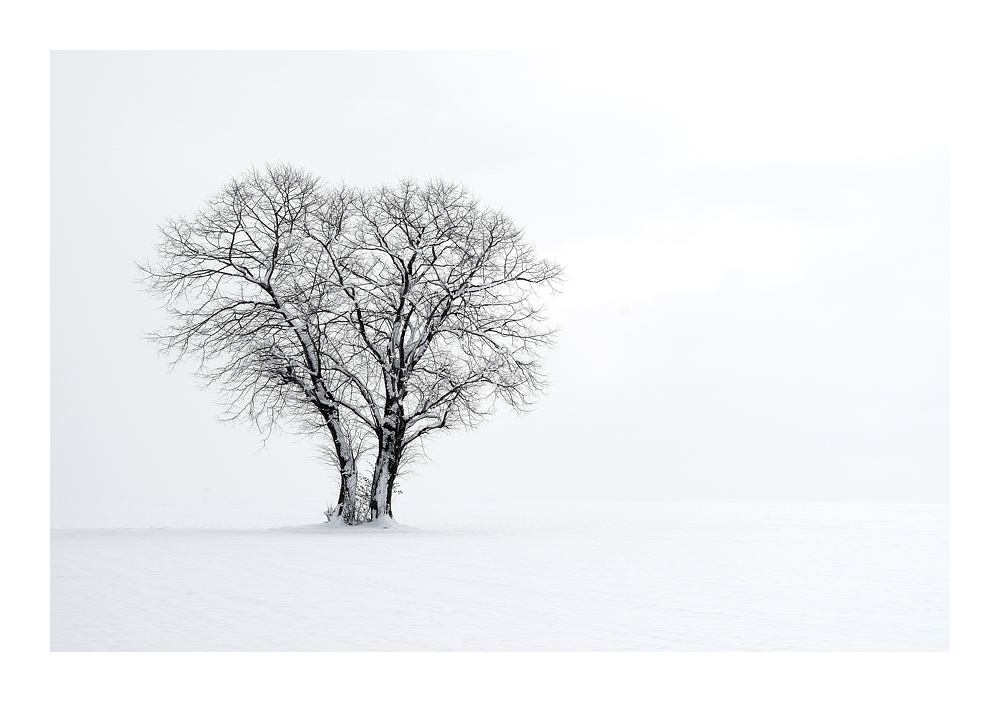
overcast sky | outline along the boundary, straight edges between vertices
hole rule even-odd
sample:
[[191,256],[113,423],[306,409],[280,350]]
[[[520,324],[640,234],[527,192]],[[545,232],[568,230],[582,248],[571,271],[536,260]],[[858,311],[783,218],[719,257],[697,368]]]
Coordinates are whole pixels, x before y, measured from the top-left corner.
[[214,499],[333,499],[336,487],[309,443],[284,434],[267,440],[246,427],[219,424],[216,398],[182,368],[173,373],[141,335],[164,322],[156,303],[136,283],[135,261],[146,260],[166,217],[191,214],[228,179],[251,166],[283,160],[334,181],[362,184],[435,176],[463,182],[484,201],[513,215],[542,253],[567,265],[567,283],[549,307],[561,335],[547,362],[552,386],[535,411],[519,418],[503,414],[475,432],[446,435],[429,444],[431,459],[406,480],[394,510],[404,519],[407,501],[506,500],[948,500],[948,162],[940,103],[942,84],[934,65],[900,53],[887,58],[822,46],[724,59],[675,47],[646,55],[539,53],[53,53],[51,62],[52,497],[57,500],[202,500],[206,486]]

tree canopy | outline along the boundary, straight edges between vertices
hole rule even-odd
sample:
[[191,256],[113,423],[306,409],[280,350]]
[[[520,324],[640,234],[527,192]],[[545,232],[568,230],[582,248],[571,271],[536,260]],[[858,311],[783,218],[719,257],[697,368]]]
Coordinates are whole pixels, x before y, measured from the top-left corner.
[[[193,217],[168,220],[161,228],[157,262],[143,267],[145,286],[163,299],[171,324],[151,336],[173,360],[195,359],[199,375],[226,398],[226,418],[247,420],[266,430],[277,424],[326,435],[340,476],[340,495],[330,517],[349,523],[392,516],[391,502],[400,470],[432,432],[476,425],[491,414],[499,401],[520,412],[529,408],[545,386],[539,352],[553,342],[554,331],[547,323],[540,297],[560,281],[561,267],[536,255],[519,227],[505,213],[483,206],[462,185],[436,180],[363,188],[328,186],[304,171],[284,165],[252,170],[228,183]],[[372,455],[370,469],[359,469],[360,457]]]

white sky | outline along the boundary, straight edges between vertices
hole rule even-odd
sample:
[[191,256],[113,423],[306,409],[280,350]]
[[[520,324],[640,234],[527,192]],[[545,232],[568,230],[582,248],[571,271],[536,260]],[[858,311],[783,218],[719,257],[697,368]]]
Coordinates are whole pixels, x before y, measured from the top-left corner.
[[[185,372],[172,373],[140,334],[162,323],[159,311],[136,285],[133,261],[146,259],[164,218],[191,213],[226,180],[253,164],[285,160],[337,182],[372,183],[408,176],[439,176],[464,182],[483,200],[512,214],[543,253],[567,264],[568,284],[551,306],[562,340],[548,360],[552,387],[533,414],[501,417],[476,432],[444,436],[430,445],[430,459],[406,484],[395,511],[405,517],[406,501],[551,499],[948,500],[948,168],[942,99],[944,86],[933,47],[897,43],[889,57],[861,29],[852,42],[769,42],[766,32],[748,35],[736,20],[719,25],[719,40],[738,42],[726,55],[676,36],[658,53],[326,53],[54,54],[52,58],[52,496],[58,500],[201,500],[206,486],[214,499],[330,499],[334,486],[308,445],[287,436],[272,437],[263,451],[253,430],[216,424],[214,397]],[[736,61],[740,40],[758,48]]]

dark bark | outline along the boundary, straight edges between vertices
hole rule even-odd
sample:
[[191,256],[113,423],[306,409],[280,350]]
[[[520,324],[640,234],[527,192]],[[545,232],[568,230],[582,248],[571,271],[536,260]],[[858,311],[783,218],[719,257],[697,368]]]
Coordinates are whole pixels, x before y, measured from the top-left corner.
[[323,416],[329,429],[334,446],[340,477],[340,487],[337,504],[333,515],[333,519],[339,519],[345,523],[352,524],[357,523],[356,505],[357,487],[357,472],[353,453],[346,441],[338,412],[334,410],[323,410]]
[[374,468],[370,504],[372,520],[384,516],[392,518],[392,492],[401,462],[406,426],[403,415],[403,407],[399,400],[391,400],[386,403],[384,418],[381,427],[379,442],[379,449]]

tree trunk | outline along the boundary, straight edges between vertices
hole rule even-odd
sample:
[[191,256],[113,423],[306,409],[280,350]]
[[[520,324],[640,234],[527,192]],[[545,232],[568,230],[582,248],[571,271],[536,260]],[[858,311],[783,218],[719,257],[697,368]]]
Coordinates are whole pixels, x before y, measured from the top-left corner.
[[373,521],[383,516],[392,517],[391,508],[391,496],[388,489],[389,463],[389,453],[381,448],[375,464],[372,483],[372,492],[370,500],[371,514]]
[[346,524],[357,524],[357,483],[358,479],[355,461],[348,439],[339,420],[339,413],[335,410],[325,413],[326,423],[332,437],[337,458],[340,478],[340,487],[337,505],[330,521],[340,521]]
[[400,403],[387,402],[379,443],[379,449],[375,464],[372,482],[372,493],[370,503],[372,520],[384,517],[392,518],[392,489],[397,475],[401,457],[405,427],[403,420],[403,409]]
[[349,468],[342,467],[340,473],[340,490],[336,507],[332,519],[341,521],[346,524],[354,524],[358,522],[357,511],[357,473],[352,461]]

